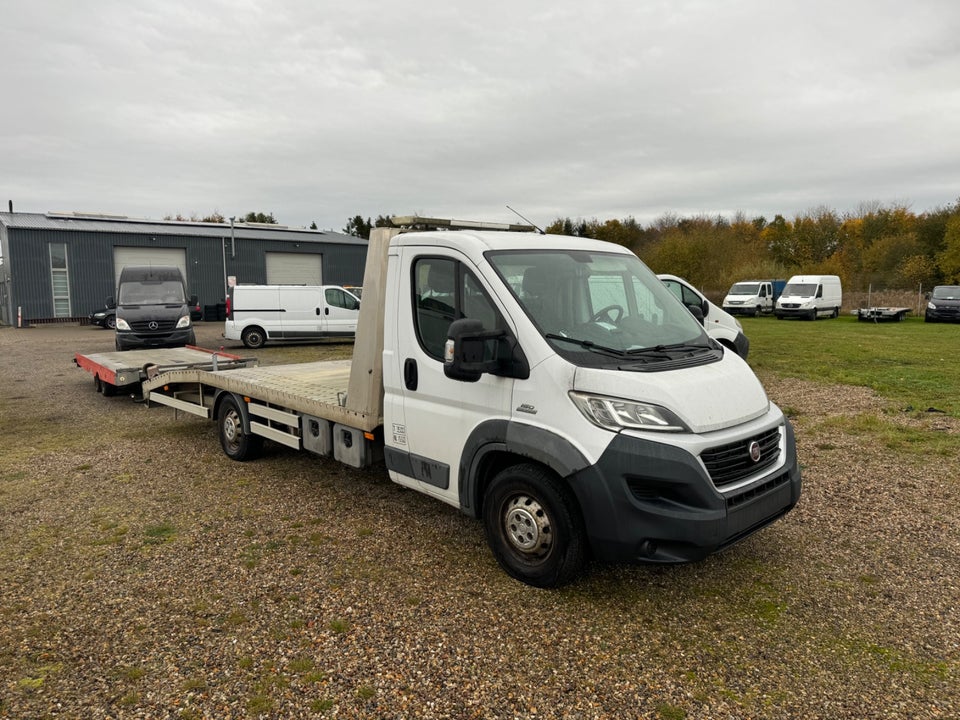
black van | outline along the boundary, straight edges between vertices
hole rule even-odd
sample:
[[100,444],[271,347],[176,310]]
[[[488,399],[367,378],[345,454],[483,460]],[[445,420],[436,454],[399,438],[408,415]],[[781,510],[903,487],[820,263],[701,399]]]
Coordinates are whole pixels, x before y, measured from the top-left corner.
[[196,298],[187,298],[185,279],[177,266],[126,266],[121,269],[116,301],[116,349],[120,351],[139,348],[162,347],[176,347],[196,344],[195,334],[191,319],[191,307],[197,304]]

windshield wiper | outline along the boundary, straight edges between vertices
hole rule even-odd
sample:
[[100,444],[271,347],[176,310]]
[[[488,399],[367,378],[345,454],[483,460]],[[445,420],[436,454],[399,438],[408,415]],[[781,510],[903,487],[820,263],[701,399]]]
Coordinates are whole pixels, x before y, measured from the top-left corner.
[[667,355],[674,352],[691,351],[706,351],[713,348],[709,345],[694,343],[673,343],[675,344],[660,345],[649,347],[632,349],[625,352],[629,355]]
[[629,351],[609,347],[597,344],[589,340],[574,338],[554,333],[546,333],[545,338],[562,341],[577,345],[587,350],[604,354],[619,358],[625,357]]

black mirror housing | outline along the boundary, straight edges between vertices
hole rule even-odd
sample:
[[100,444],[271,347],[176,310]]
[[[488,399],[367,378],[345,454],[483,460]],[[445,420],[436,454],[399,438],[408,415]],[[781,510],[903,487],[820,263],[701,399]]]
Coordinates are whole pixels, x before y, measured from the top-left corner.
[[691,306],[687,309],[689,309],[692,315],[696,318],[698,322],[702,325],[704,324],[704,319],[705,315],[702,308],[698,306]]
[[521,378],[529,377],[529,367],[525,357],[505,330],[485,330],[481,321],[475,319],[465,318],[451,323],[445,348],[444,369],[445,377],[466,382],[476,382],[485,373]]

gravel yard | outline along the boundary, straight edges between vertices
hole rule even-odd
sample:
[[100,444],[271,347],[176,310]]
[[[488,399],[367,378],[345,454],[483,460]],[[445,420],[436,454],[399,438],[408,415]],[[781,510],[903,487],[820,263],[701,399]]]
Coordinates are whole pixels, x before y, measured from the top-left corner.
[[[718,556],[686,567],[594,566],[577,584],[555,591],[535,590],[504,575],[487,549],[481,524],[434,500],[391,484],[384,470],[356,471],[327,460],[273,446],[255,463],[233,463],[221,454],[214,423],[94,392],[92,376],[73,365],[73,353],[113,351],[111,332],[81,325],[0,330],[0,718],[662,718],[959,718],[960,708],[960,458],[889,449],[868,433],[836,432],[837,420],[887,411],[883,401],[862,389],[764,376],[769,395],[794,417],[805,484],[800,504],[786,518]],[[262,364],[350,356],[350,344],[227,350],[258,357]],[[960,433],[960,422],[942,415],[921,418],[892,416],[920,433]],[[218,348],[222,324],[199,323],[198,344]]]

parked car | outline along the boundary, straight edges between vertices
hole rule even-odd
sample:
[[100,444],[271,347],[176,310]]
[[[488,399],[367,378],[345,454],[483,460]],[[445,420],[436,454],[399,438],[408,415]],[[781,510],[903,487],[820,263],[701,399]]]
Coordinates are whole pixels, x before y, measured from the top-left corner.
[[99,326],[105,329],[115,329],[116,323],[116,305],[113,298],[108,298],[105,303],[104,307],[94,312],[89,314],[88,318],[91,324]]
[[935,322],[960,321],[960,286],[954,285],[935,286],[927,298],[928,302],[925,311],[924,318],[925,322]]
[[749,341],[743,332],[741,323],[734,317],[710,301],[684,279],[673,275],[665,274],[656,275],[672,293],[692,312],[697,309],[701,312],[699,319],[710,337],[734,352],[745,360],[749,351]]

